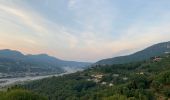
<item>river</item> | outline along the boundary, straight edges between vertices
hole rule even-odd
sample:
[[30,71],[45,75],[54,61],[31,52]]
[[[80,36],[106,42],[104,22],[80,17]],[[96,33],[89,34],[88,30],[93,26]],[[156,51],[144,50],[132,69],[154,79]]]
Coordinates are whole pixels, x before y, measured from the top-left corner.
[[50,75],[38,76],[28,76],[24,77],[10,78],[4,78],[0,79],[0,88],[11,85],[15,84],[19,84],[23,83],[27,81],[30,81],[37,80],[50,77],[55,76],[61,76],[65,74],[70,74],[68,71],[67,73],[57,74]]
[[68,67],[66,67],[64,68],[66,72],[61,74],[46,75],[42,76],[28,76],[24,77],[10,78],[4,78],[0,79],[0,88],[1,88],[12,85],[17,84],[21,84],[25,82],[30,81],[37,80],[50,77],[55,76],[62,76],[62,75],[74,73],[78,71],[82,71],[84,69],[80,68],[76,68],[76,69]]

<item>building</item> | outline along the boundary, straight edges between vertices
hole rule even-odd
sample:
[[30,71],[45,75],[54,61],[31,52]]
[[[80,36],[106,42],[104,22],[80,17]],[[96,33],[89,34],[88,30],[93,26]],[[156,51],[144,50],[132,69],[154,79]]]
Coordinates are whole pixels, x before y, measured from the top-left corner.
[[103,82],[100,84],[105,85],[107,84],[107,82]]
[[158,62],[163,59],[159,57],[154,57],[153,61],[156,62]]
[[114,85],[111,83],[108,85],[111,87]]

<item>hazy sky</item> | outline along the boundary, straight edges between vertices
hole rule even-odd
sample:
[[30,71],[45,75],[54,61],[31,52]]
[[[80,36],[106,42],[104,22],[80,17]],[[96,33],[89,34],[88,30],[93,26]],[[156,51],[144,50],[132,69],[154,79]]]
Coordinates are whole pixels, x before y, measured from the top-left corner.
[[88,61],[96,61],[103,58],[114,57],[114,56],[128,54],[146,47],[159,42],[166,41],[170,40],[170,0],[0,0],[0,49],[9,49],[20,50],[26,54],[31,53],[33,54],[44,53],[55,56],[58,58],[67,60]]

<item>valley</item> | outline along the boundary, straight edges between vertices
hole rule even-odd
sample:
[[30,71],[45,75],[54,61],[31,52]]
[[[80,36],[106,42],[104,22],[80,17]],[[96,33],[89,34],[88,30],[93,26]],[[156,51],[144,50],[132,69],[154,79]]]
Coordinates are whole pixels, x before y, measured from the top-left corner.
[[18,87],[30,90],[45,96],[50,100],[68,100],[66,99],[73,100],[161,100],[158,98],[165,98],[163,99],[169,98],[169,89],[170,89],[169,85],[170,79],[169,81],[170,71],[170,55],[168,54],[169,55],[164,55],[159,57],[159,60],[155,60],[158,58],[152,58],[149,60],[138,62],[124,64],[110,65],[97,65],[81,72],[78,72],[58,77],[44,78],[46,79],[38,80],[33,82],[29,82],[23,85],[14,87],[14,88],[18,88]]
[[[30,91],[46,98],[46,100],[168,100],[170,97],[170,85],[169,87],[170,79],[170,57],[169,48],[166,48],[170,42],[164,42],[166,43],[157,44],[153,46],[149,47],[150,48],[154,47],[156,51],[162,50],[154,56],[149,56],[149,55],[153,54],[153,49],[146,49],[142,50],[141,55],[147,54],[149,58],[148,57],[144,60],[139,61],[135,60],[131,62],[116,64],[106,64],[108,63],[100,64],[93,64],[85,69],[76,71],[71,73],[63,73],[55,75],[40,76],[32,77],[19,78],[17,82],[9,87],[9,92],[5,92],[8,94],[11,91],[23,90]],[[70,67],[65,69],[70,71]],[[132,55],[129,55],[129,60]],[[6,80],[2,80],[2,85],[4,81]]]
[[25,55],[18,51],[6,49],[2,50],[0,50],[0,88],[8,87],[8,86],[16,84],[20,84],[25,82],[27,81],[31,81],[45,78],[55,76],[60,76],[60,75],[72,73],[83,70],[84,69],[91,64],[89,63],[81,62],[67,61],[61,60],[51,56],[46,55],[48,54],[29,55]]
[[170,0],[0,0],[0,100],[170,100]]
[[0,89],[3,88],[9,87],[13,85],[22,84],[26,83],[27,82],[35,80],[39,80],[45,78],[56,76],[62,76],[63,75],[73,73],[71,72],[66,72],[61,74],[49,73],[47,75],[47,73],[39,75],[31,75],[33,74],[30,75],[26,74],[28,75],[17,76],[13,76],[0,78]]

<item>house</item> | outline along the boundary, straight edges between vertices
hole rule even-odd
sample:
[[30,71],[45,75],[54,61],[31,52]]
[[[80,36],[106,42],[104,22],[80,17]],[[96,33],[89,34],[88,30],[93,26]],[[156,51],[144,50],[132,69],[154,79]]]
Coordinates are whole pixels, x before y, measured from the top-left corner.
[[107,82],[103,82],[100,84],[105,85],[107,84]]
[[153,61],[155,62],[159,62],[162,58],[158,57],[154,57]]
[[100,75],[95,75],[95,78],[101,79],[103,76],[102,74],[98,74]]
[[126,77],[123,78],[124,82],[125,81],[129,79]]
[[111,83],[108,85],[111,87],[114,85]]
[[95,75],[91,75],[91,77],[100,79],[104,76],[102,74],[99,74]]
[[96,74],[95,76],[94,74],[90,76],[92,77],[91,80],[97,83],[100,82],[104,75],[100,74]]
[[101,80],[95,79],[93,79],[94,82],[99,83],[100,81]]
[[113,74],[114,77],[119,77],[119,74]]
[[139,75],[144,75],[144,72],[138,72],[140,73],[135,73]]

